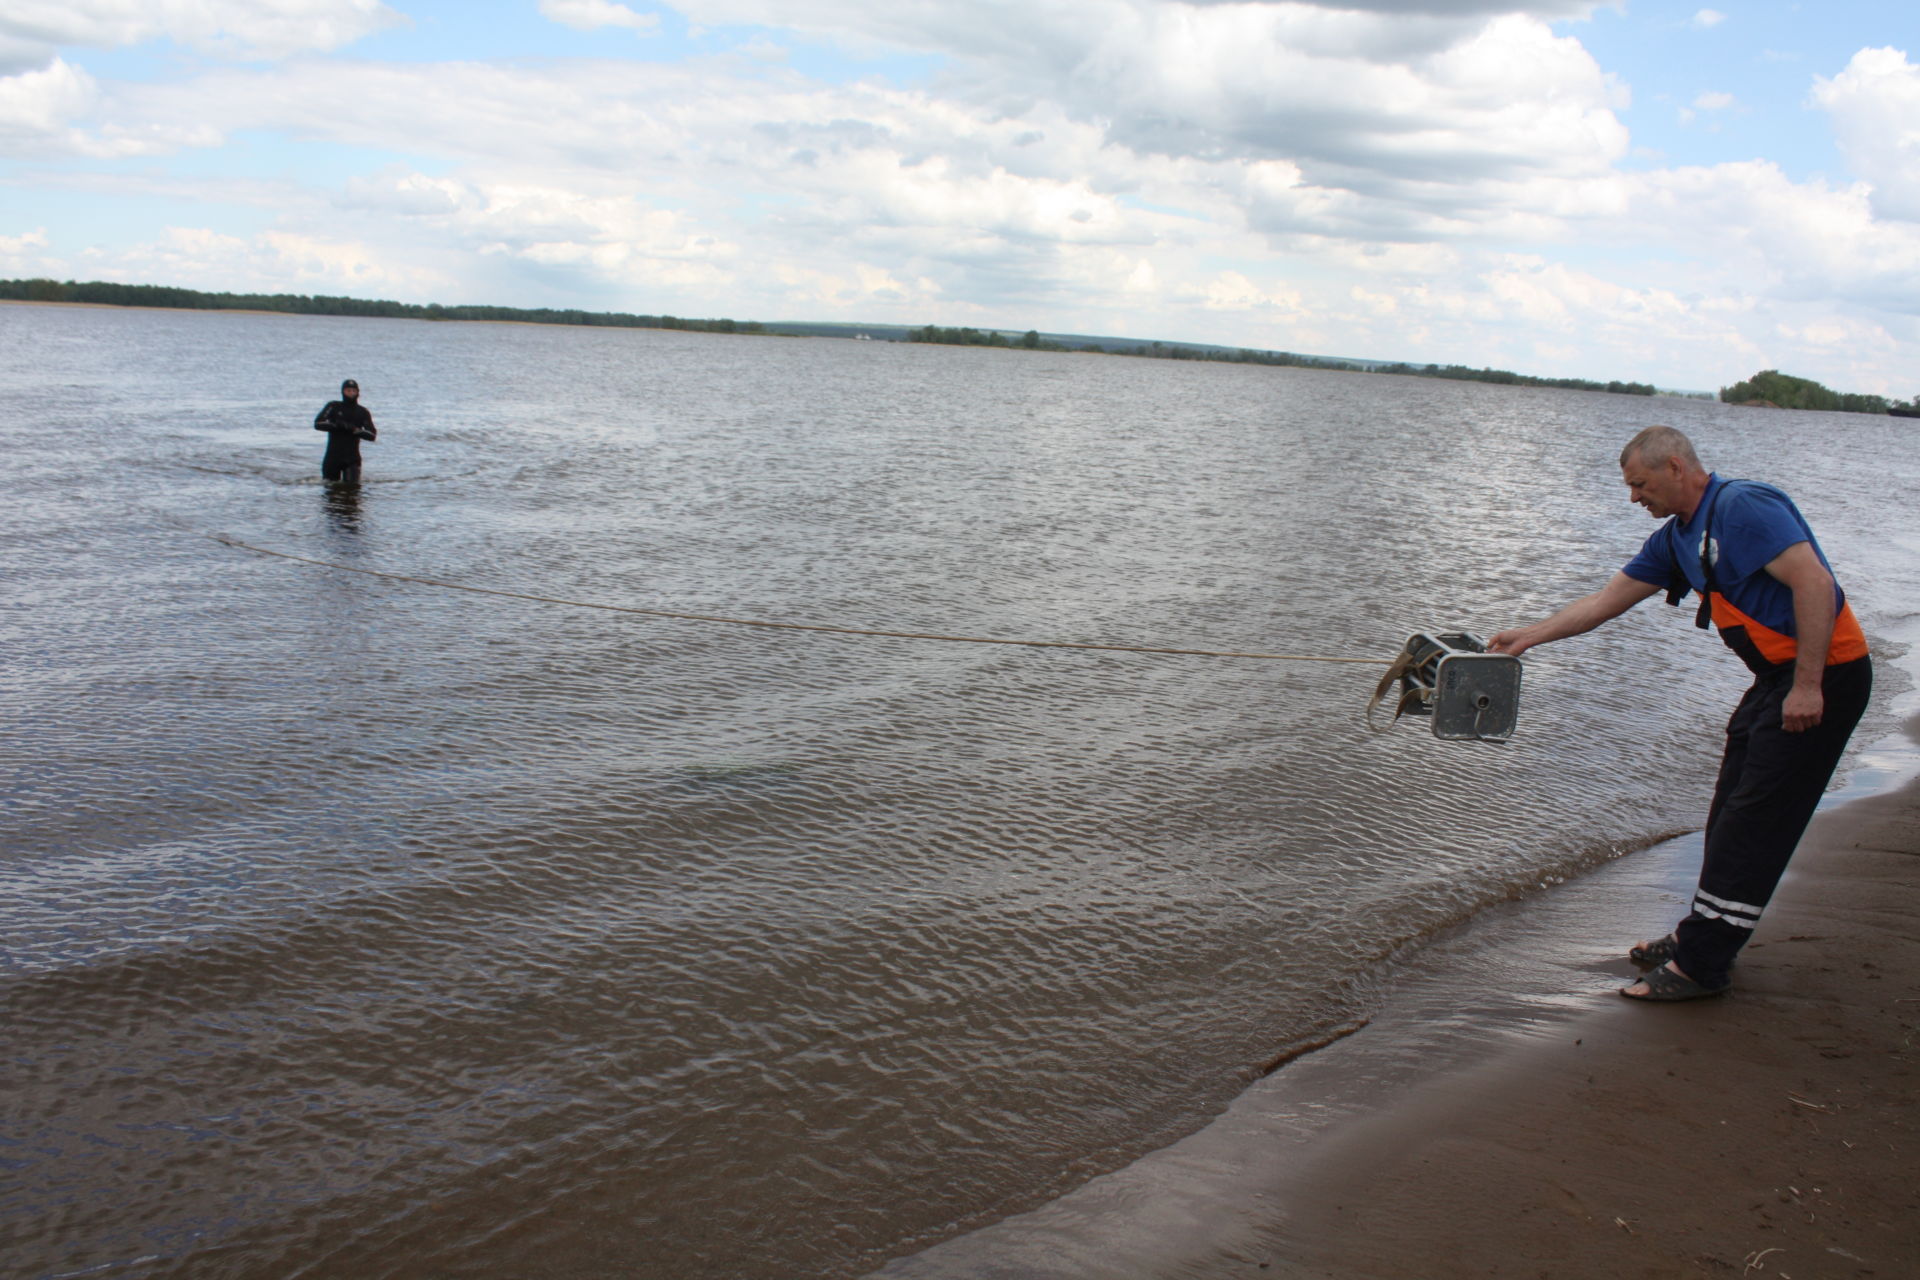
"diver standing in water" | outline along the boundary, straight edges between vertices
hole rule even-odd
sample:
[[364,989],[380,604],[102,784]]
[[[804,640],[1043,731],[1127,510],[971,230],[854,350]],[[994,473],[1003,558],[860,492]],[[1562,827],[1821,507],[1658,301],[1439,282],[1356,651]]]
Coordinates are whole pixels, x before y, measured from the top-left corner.
[[356,380],[348,379],[341,384],[341,399],[328,402],[316,416],[314,430],[328,432],[328,442],[322,465],[322,476],[329,482],[352,486],[360,484],[362,460],[359,450],[360,440],[373,441],[378,437],[371,413],[359,403],[359,386]]
[[1669,936],[1632,947],[1628,957],[1649,971],[1619,993],[1636,1000],[1673,1001],[1715,995],[1730,987],[1733,962],[1760,919],[1868,702],[1873,676],[1865,637],[1804,517],[1785,493],[1767,484],[1722,478],[1704,469],[1688,437],[1674,428],[1656,425],[1639,433],[1621,453],[1620,466],[1631,500],[1665,523],[1604,587],[1536,623],[1495,634],[1490,651],[1518,655],[1533,646],[1590,631],[1663,590],[1675,606],[1691,591],[1702,598],[1694,621],[1703,630],[1710,620],[1755,677],[1727,724],[1725,749],[1704,832],[1704,858],[1692,909]]

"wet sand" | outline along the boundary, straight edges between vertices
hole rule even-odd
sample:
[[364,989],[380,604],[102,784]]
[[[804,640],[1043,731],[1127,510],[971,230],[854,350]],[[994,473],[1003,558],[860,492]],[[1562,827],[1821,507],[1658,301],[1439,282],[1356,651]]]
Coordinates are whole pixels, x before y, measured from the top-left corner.
[[1920,1276],[1920,1140],[1920,856],[1920,783],[1893,794],[1859,799],[1819,815],[1725,998],[1652,1008],[1621,1001],[1508,1061],[1425,1087],[1394,1112],[1348,1130],[1318,1158],[1313,1183],[1262,1236],[1294,1274],[1335,1277],[1739,1275],[1809,1277]]
[[1310,1277],[1327,1280],[1426,1280],[1433,1277],[1899,1277],[1920,1275],[1920,1047],[1920,779],[1890,792],[1847,800],[1818,814],[1726,997],[1653,1007],[1611,995],[1638,972],[1623,957],[1627,943],[1664,932],[1685,908],[1700,855],[1697,834],[1625,857],[1578,881],[1490,913],[1426,947],[1371,1025],[1254,1083],[1224,1116],[1198,1133],[1054,1202],[888,1265],[885,1277]]

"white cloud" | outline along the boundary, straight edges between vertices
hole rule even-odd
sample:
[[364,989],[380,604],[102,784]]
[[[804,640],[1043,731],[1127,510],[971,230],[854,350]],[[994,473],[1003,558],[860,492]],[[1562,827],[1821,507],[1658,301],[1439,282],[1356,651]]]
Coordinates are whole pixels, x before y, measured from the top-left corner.
[[1802,320],[1782,320],[1774,326],[1775,335],[1797,346],[1843,351],[1869,346],[1888,346],[1888,336],[1883,327],[1848,317],[1826,315]]
[[[1079,0],[1038,11],[1036,31],[1009,53],[993,47],[992,25],[968,11],[966,47],[982,49],[967,97],[944,99],[859,86],[825,89],[782,70],[573,62],[562,69],[504,65],[357,65],[351,97],[315,104],[298,63],[270,76],[221,72],[182,86],[128,86],[118,118],[145,122],[147,133],[113,140],[122,147],[161,145],[163,121],[184,144],[223,130],[265,127],[357,145],[427,151],[497,168],[594,175],[593,183],[631,183],[641,173],[651,187],[696,201],[702,165],[717,183],[798,194],[823,224],[984,232],[1032,258],[1037,245],[1135,240],[1161,231],[1119,210],[1119,198],[1144,184],[1199,185],[1208,215],[1276,237],[1329,236],[1400,242],[1482,235],[1547,236],[1598,200],[1627,136],[1612,112],[1622,93],[1578,46],[1530,18],[1397,17],[1296,5],[1187,7],[1120,0]],[[955,8],[909,3],[886,20],[927,33]],[[868,7],[825,3],[807,9],[875,27]],[[1060,66],[1071,63],[1057,105],[1040,92]],[[1071,32],[1072,18],[1107,20]]]
[[1626,132],[1611,115],[1611,87],[1581,47],[1529,19],[1510,17],[1399,47],[1384,20],[1338,15],[1351,29],[1346,38],[1330,38],[1325,21],[1307,28],[1287,11],[1251,6],[1189,14],[1170,6],[1155,10],[1157,22],[1131,39],[1105,41],[1069,92],[1071,102],[1092,115],[1111,117],[1113,138],[1137,149],[1183,155],[1235,153],[1251,158],[1285,158],[1300,166],[1309,182],[1365,192],[1408,182],[1464,187],[1547,168],[1576,173],[1602,167],[1625,148]]
[[1795,184],[1771,162],[1755,161],[1648,173],[1635,179],[1633,204],[1623,227],[1642,226],[1640,234],[1694,250],[1692,272],[1721,291],[1750,293],[1800,304],[1821,298],[1844,299],[1849,305],[1911,317],[1920,316],[1920,224],[1875,219],[1872,188],[1863,183],[1837,187],[1818,181]]
[[1817,76],[1811,99],[1830,114],[1838,143],[1855,173],[1873,185],[1873,207],[1881,216],[1920,222],[1920,68],[1910,63],[1905,53],[1892,47],[1857,51],[1845,69],[1831,80]]
[[9,77],[28,71],[43,68],[53,59],[52,47],[38,40],[27,40],[7,34],[4,27],[0,27],[0,78]]
[[837,41],[856,49],[885,48],[1022,62],[1030,58],[1050,62],[1088,44],[1088,37],[1112,28],[1160,21],[1168,9],[1187,11],[1199,21],[1228,10],[1228,21],[1282,22],[1314,47],[1358,49],[1364,43],[1431,45],[1436,33],[1469,29],[1501,15],[1523,15],[1543,22],[1586,17],[1607,0],[1192,0],[1174,5],[1154,0],[974,0],[964,5],[934,0],[898,0],[884,5],[865,0],[666,0],[674,8],[702,27],[738,25],[778,28]]
[[431,296],[452,283],[444,273],[405,262],[364,243],[344,238],[271,231],[248,237],[230,235],[203,228],[169,226],[157,240],[96,260],[112,274],[214,290],[330,292],[368,297]]
[[1023,10],[1018,22],[926,3],[878,7],[832,2],[805,6],[800,20],[764,0],[716,0],[690,7],[704,20],[796,22],[954,56],[945,89],[985,113],[1019,113],[1041,101],[1096,132],[1112,153],[1208,170],[1216,179],[1245,190],[1256,223],[1275,236],[1348,235],[1387,240],[1497,233],[1528,220],[1516,211],[1537,194],[1558,207],[1569,201],[1544,189],[1602,179],[1627,148],[1627,133],[1613,112],[1626,103],[1626,92],[1574,41],[1525,16],[1467,19],[1458,11],[1394,16],[1297,4],[1196,6],[1084,0]]
[[48,66],[0,79],[0,148],[11,154],[30,154],[47,147],[75,145],[76,136],[69,122],[74,117],[90,110],[99,96],[96,82],[84,71],[55,58]]
[[19,254],[31,250],[44,250],[48,244],[44,227],[16,236],[0,236],[0,254]]
[[[924,89],[820,82],[784,63],[736,52],[699,61],[342,62],[310,55],[271,69],[220,67],[168,81],[101,83],[61,61],[0,84],[0,145],[55,159],[203,146],[242,130],[384,157],[354,179],[195,180],[157,165],[67,171],[60,181],[112,203],[203,201],[264,212],[272,229],[240,238],[184,229],[146,246],[138,276],[218,289],[286,287],[398,297],[718,314],[1029,326],[1698,385],[1807,353],[1809,377],[1836,357],[1819,335],[1920,332],[1920,227],[1888,219],[1913,164],[1908,96],[1916,71],[1894,50],[1860,58],[1816,91],[1864,182],[1795,184],[1771,164],[1625,171],[1624,91],[1578,43],[1530,16],[1430,5],[1418,13],[1294,4],[1182,5],[1153,0],[1064,0],[1023,10],[905,0],[884,9],[848,0],[715,0],[684,6],[715,22],[768,19],[774,48],[799,23],[949,55],[945,71]],[[1741,110],[1731,95],[1701,94],[1691,111]],[[311,84],[347,77],[352,94],[316,99]]]
[[42,50],[39,62],[63,45],[110,48],[168,39],[204,53],[243,59],[273,59],[304,51],[336,49],[405,19],[378,0],[10,0],[0,14],[0,40]]
[[1727,19],[1725,14],[1710,8],[1702,8],[1693,15],[1691,23],[1695,28],[1708,29],[1719,25]]
[[1684,328],[1697,323],[1693,310],[1678,294],[1660,287],[1634,287],[1538,257],[1509,256],[1482,277],[1491,295],[1503,303],[1502,314],[1519,317],[1531,327],[1567,334],[1591,333],[1596,326],[1647,335]]
[[[728,79],[714,67],[654,68],[640,76],[628,65],[589,63],[565,67],[360,67],[353,99],[321,109],[295,87],[300,77],[230,71],[183,85],[147,86],[126,109],[149,120],[190,119],[281,130],[349,145],[386,146],[403,133],[407,148],[436,154],[463,168],[461,176],[371,175],[347,186],[336,203],[354,216],[397,218],[455,244],[586,272],[613,262],[620,280],[645,279],[648,262],[703,260],[708,284],[777,277],[767,267],[783,258],[888,264],[900,281],[925,280],[1032,296],[1051,283],[1076,288],[1075,246],[1148,242],[1180,218],[1125,209],[1120,195],[1169,165],[1110,152],[1095,129],[1038,109],[1029,119],[990,119],[925,96],[862,85],[826,91],[781,72]],[[736,264],[729,246],[752,242],[754,263]],[[661,210],[673,214],[681,241],[662,229]],[[759,210],[742,224],[742,201]]]
[[625,5],[608,0],[540,0],[539,11],[546,18],[577,30],[588,31],[606,27],[624,27],[641,34],[652,34],[659,26],[659,14],[640,14]]
[[1283,158],[1301,167],[1309,184],[1382,196],[1403,179],[1424,184],[1427,195],[1542,170],[1590,173],[1604,168],[1626,150],[1626,132],[1612,113],[1626,96],[1572,37],[1556,37],[1541,18],[1586,12],[1589,4],[1184,4],[1134,0],[1062,0],[1041,6],[1000,0],[962,6],[919,0],[876,6],[861,0],[682,0],[678,7],[700,22],[763,24],[854,43],[938,53],[949,58],[946,89],[988,110],[1019,111],[1037,100],[1053,102],[1074,118],[1101,123],[1111,140],[1137,151],[1176,156]]
[[798,306],[812,306],[852,318],[872,319],[877,312],[924,316],[933,307],[951,307],[946,318],[953,319],[963,310],[979,315],[983,309],[944,301],[938,284],[926,278],[902,279],[889,269],[862,262],[826,267],[791,261],[772,264],[772,282],[782,299]]
[[13,156],[65,156],[98,159],[171,153],[183,148],[212,145],[220,139],[219,131],[187,118],[171,120],[150,118],[138,112],[122,113],[111,110],[111,96],[83,69],[56,58],[44,67],[0,79],[0,149]]
[[10,278],[29,278],[44,275],[49,261],[49,242],[44,228],[37,228],[18,235],[0,235],[0,275]]
[[1303,298],[1299,290],[1278,284],[1262,287],[1239,271],[1223,271],[1205,283],[1201,291],[1202,305],[1209,310],[1239,312],[1273,312],[1290,318],[1301,314]]

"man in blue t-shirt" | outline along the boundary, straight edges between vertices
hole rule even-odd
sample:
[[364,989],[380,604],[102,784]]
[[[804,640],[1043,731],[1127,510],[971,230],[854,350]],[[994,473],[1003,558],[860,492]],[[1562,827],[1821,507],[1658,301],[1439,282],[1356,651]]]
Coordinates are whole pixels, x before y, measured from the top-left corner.
[[1725,752],[1705,829],[1702,873],[1690,912],[1670,936],[1630,948],[1629,957],[1649,971],[1620,994],[1639,1000],[1674,1001],[1713,995],[1729,989],[1734,959],[1754,930],[1868,702],[1872,679],[1866,639],[1806,521],[1784,492],[1756,482],[1723,479],[1703,468],[1689,439],[1670,426],[1643,430],[1623,450],[1619,463],[1632,500],[1666,522],[1607,585],[1539,622],[1494,635],[1488,649],[1515,656],[1536,645],[1590,631],[1664,589],[1671,605],[1693,592],[1701,597],[1695,625],[1713,624],[1755,675],[1728,724]]

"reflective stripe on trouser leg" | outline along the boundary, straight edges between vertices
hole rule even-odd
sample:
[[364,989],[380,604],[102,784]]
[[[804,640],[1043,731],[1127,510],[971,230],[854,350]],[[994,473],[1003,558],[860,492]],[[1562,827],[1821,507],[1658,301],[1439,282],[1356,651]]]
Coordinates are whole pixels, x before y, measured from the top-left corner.
[[1701,878],[1693,909],[1678,929],[1677,965],[1696,981],[1715,986],[1725,981],[1736,955],[1749,939],[1779,881],[1867,703],[1872,688],[1870,659],[1829,667],[1823,681],[1825,700],[1821,724],[1801,733],[1788,733],[1781,725],[1781,708],[1793,684],[1790,666],[1760,677],[1743,697],[1728,723],[1726,749],[1707,826]]
[[1730,901],[1716,896],[1702,889],[1696,891],[1692,909],[1694,914],[1705,918],[1721,920],[1729,926],[1751,929],[1757,925],[1763,910],[1762,906]]

